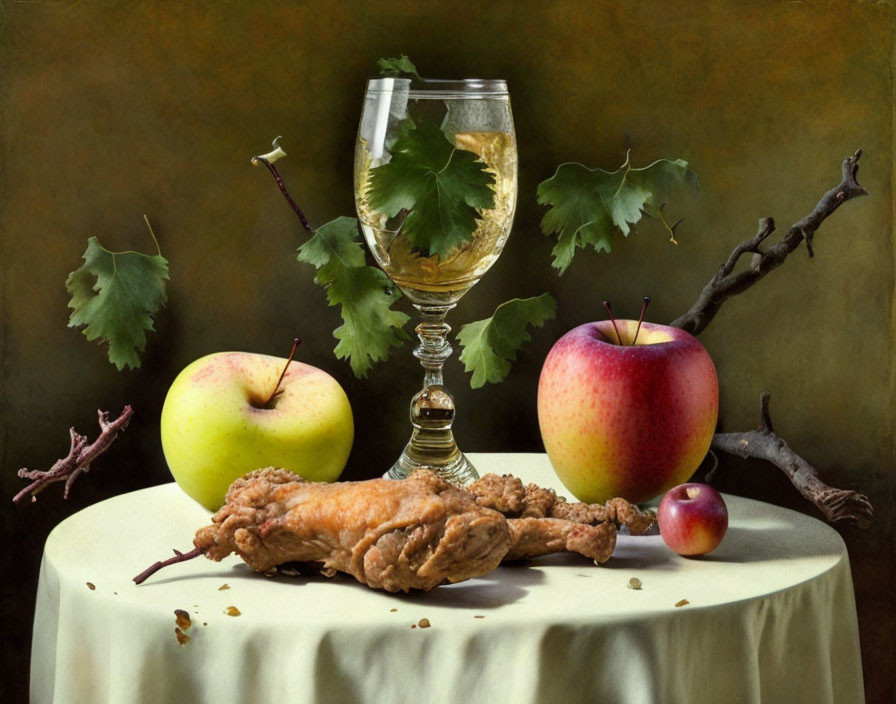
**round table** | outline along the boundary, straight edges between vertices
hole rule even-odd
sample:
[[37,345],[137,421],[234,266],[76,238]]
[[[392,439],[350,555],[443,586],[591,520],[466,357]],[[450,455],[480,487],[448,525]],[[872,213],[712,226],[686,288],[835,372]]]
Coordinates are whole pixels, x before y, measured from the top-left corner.
[[[484,577],[422,593],[394,595],[369,589],[348,577],[263,577],[232,556],[220,564],[202,558],[170,566],[138,587],[130,579],[174,548],[189,550],[194,530],[208,523],[208,513],[171,483],[112,498],[70,516],[51,533],[45,546],[37,598],[31,666],[32,703],[177,702],[491,702],[764,702],[862,702],[863,689],[854,596],[845,544],[834,530],[811,517],[750,500],[727,495],[731,526],[721,546],[707,558],[684,559],[667,550],[660,536],[620,536],[614,556],[600,568],[578,555],[556,555],[498,569]],[[513,473],[525,480],[562,490],[544,454],[470,454],[480,472]],[[191,625],[177,633],[177,610],[188,613]],[[642,580],[640,591],[628,587],[632,576]]]

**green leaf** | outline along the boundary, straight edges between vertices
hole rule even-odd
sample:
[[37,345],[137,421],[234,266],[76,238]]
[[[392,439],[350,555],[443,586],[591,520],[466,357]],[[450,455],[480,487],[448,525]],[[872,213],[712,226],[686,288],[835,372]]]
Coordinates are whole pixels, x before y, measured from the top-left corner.
[[391,149],[392,159],[370,171],[369,203],[371,207],[392,217],[405,210],[407,214],[401,226],[404,235],[413,249],[427,256],[444,256],[458,246],[472,239],[482,210],[494,207],[494,176],[476,153],[456,148],[437,125],[427,120],[400,133]]
[[520,346],[531,339],[527,329],[530,324],[540,328],[545,321],[554,317],[556,313],[556,301],[547,293],[536,297],[524,299],[513,299],[498,306],[492,317],[463,325],[457,336],[463,350],[459,358],[465,365],[465,370],[472,373],[470,384],[472,388],[480,388],[486,383],[496,383],[502,381],[508,374]]
[[136,252],[112,252],[104,248],[95,237],[90,237],[84,256],[84,265],[69,274],[65,286],[71,297],[67,306],[73,310],[68,323],[69,327],[85,326],[83,333],[89,341],[102,340],[108,343],[108,359],[120,371],[125,367],[136,368],[140,366],[139,354],[145,349],[146,331],[154,331],[153,316],[166,301],[165,282],[169,277],[168,262],[161,254],[147,255]]
[[618,229],[625,237],[644,214],[661,219],[670,234],[674,234],[674,226],[669,226],[662,214],[661,210],[672,187],[681,183],[697,187],[697,177],[684,160],[659,160],[643,168],[632,168],[628,159],[618,171],[608,172],[598,168],[592,169],[577,163],[561,164],[553,176],[539,184],[537,191],[539,203],[551,206],[541,221],[541,228],[545,235],[557,234],[558,238],[553,250],[553,265],[562,274],[570,264],[576,249],[591,245],[597,251],[611,252],[611,235]]
[[358,224],[356,218],[344,217],[338,217],[317,229],[312,237],[298,248],[298,261],[311,264],[318,269],[327,265],[334,259],[342,268],[357,268],[365,265],[365,252],[358,236]]
[[357,219],[341,216],[317,229],[314,235],[298,249],[298,261],[313,264],[317,270],[315,282],[325,288],[329,306],[340,306],[343,324],[332,333],[339,341],[334,351],[338,359],[348,359],[356,377],[363,378],[374,363],[387,358],[391,347],[399,345],[408,338],[403,328],[410,316],[390,308],[401,296],[381,269],[365,265],[365,252],[359,239]]
[[408,75],[421,81],[423,80],[419,74],[414,64],[407,55],[403,54],[397,58],[382,58],[378,60],[377,66],[381,75],[396,77],[404,75]]

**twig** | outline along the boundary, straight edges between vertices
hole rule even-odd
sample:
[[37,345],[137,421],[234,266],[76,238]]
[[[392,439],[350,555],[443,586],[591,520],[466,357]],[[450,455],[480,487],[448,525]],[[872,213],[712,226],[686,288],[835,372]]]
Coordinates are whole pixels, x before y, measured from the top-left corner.
[[[805,240],[809,254],[813,256],[812,243],[815,233],[825,219],[849,199],[868,194],[856,179],[859,158],[863,152],[860,148],[855,154],[845,159],[842,165],[842,178],[839,184],[825,193],[811,212],[790,228],[778,242],[764,250],[760,245],[776,230],[772,217],[760,220],[758,232],[753,238],[738,245],[702,290],[697,300],[687,312],[670,324],[696,335],[704,330],[727,299],[746,290],[771,271],[781,265],[792,252]],[[754,253],[749,268],[739,272],[734,271],[737,261],[747,252]]]
[[19,503],[29,496],[32,502],[36,500],[36,495],[50,484],[61,481],[65,481],[63,498],[67,499],[73,482],[80,474],[88,471],[92,462],[108,449],[119,433],[126,428],[133,414],[133,408],[127,405],[118,418],[110,422],[107,412],[98,409],[98,421],[102,432],[95,442],[89,445],[87,437],[77,433],[74,427],[70,428],[71,446],[67,456],[59,460],[48,470],[31,470],[24,468],[18,470],[18,477],[33,480],[29,485],[15,495],[13,503]]
[[755,458],[767,460],[782,469],[800,493],[819,508],[830,523],[844,521],[850,522],[861,528],[869,527],[873,517],[873,508],[867,496],[857,492],[830,487],[819,478],[817,470],[790,448],[788,444],[774,432],[769,412],[770,393],[762,392],[760,403],[760,420],[758,429],[746,432],[719,433],[714,436],[711,447],[716,450],[745,458]]
[[711,484],[715,477],[720,465],[718,455],[710,449],[707,454],[707,457],[711,457],[713,463],[711,468],[705,472],[704,481]]
[[254,165],[263,164],[271,173],[275,179],[280,190],[287,201],[299,218],[304,229],[310,234],[315,234],[304,214],[287,190],[277,168],[274,166],[273,161],[286,155],[277,145],[279,137],[273,141],[276,149],[268,154],[256,156],[252,157],[251,162]]
[[157,562],[132,579],[136,584],[140,584],[156,572],[165,567],[173,564],[190,560],[204,554],[206,550],[197,547],[187,553],[183,553],[174,548],[175,556],[166,560]]

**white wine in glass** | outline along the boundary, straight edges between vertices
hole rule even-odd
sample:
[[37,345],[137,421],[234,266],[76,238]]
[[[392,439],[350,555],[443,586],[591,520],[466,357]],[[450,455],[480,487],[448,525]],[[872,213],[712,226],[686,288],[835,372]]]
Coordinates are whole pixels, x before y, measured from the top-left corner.
[[424,386],[412,399],[410,413],[413,429],[411,439],[387,476],[402,479],[418,468],[432,469],[453,482],[463,483],[479,476],[456,444],[452,432],[455,404],[442,379],[442,365],[453,351],[446,338],[451,329],[445,322],[446,314],[498,259],[510,232],[517,196],[517,151],[508,92],[504,80],[425,81],[419,89],[407,79],[383,78],[368,81],[355,155],[355,198],[361,229],[377,263],[420,312],[422,322],[415,328],[421,343],[414,352],[424,369]]

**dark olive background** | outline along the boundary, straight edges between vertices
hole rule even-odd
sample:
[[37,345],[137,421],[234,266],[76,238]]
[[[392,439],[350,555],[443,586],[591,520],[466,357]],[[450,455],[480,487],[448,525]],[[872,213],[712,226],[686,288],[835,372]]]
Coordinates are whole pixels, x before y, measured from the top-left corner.
[[[426,75],[504,77],[510,85],[520,147],[520,198],[513,234],[502,258],[450,316],[454,326],[489,315],[498,301],[550,291],[559,300],[558,318],[533,334],[506,383],[472,391],[455,356],[446,369],[460,409],[455,431],[463,448],[478,451],[542,451],[534,405],[540,364],[554,340],[573,325],[603,317],[600,300],[610,298],[621,316],[635,316],[643,295],[654,297],[649,319],[665,323],[684,311],[735,243],[754,234],[759,217],[774,216],[782,230],[804,215],[839,178],[842,158],[862,146],[860,180],[871,196],[847,203],[819,230],[814,260],[802,249],[756,288],[728,303],[701,338],[717,363],[722,387],[720,426],[728,430],[755,426],[760,391],[770,389],[775,427],[835,485],[862,489],[877,507],[871,531],[838,527],[849,548],[856,588],[868,700],[882,703],[894,697],[894,435],[893,316],[894,6],[875,2],[573,2],[267,2],[7,2],[0,3],[2,119],[2,333],[0,337],[3,507],[3,686],[16,701],[26,699],[31,625],[42,544],[52,527],[87,504],[169,479],[159,442],[158,417],[166,389],[180,369],[200,355],[227,349],[285,355],[295,334],[306,339],[299,356],[340,379],[356,412],[357,438],[345,478],[367,478],[382,473],[407,438],[406,405],[421,376],[407,346],[359,381],[331,353],[338,312],[328,307],[309,267],[294,260],[303,232],[267,173],[248,164],[279,133],[290,156],[280,164],[284,178],[314,225],[352,212],[352,151],[364,83],[379,57],[410,53]],[[564,160],[611,168],[620,165],[628,148],[639,166],[661,157],[685,157],[702,179],[700,192],[678,196],[668,208],[685,219],[676,248],[653,223],[642,224],[609,255],[581,252],[562,279],[549,268],[551,242],[540,234],[535,189]],[[89,235],[111,248],[153,251],[142,214],[148,214],[170,266],[169,297],[138,370],[118,373],[103,350],[67,327],[65,276],[78,266]],[[70,424],[94,438],[97,407],[117,413],[128,402],[137,412],[129,430],[64,502],[54,486],[36,504],[12,507],[19,466],[46,467],[67,451]],[[779,471],[761,463],[725,460],[719,488],[814,514]]]

